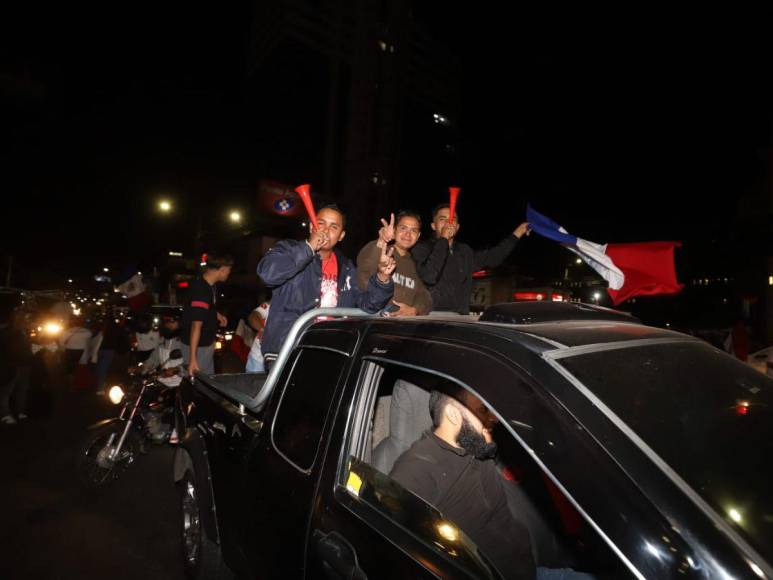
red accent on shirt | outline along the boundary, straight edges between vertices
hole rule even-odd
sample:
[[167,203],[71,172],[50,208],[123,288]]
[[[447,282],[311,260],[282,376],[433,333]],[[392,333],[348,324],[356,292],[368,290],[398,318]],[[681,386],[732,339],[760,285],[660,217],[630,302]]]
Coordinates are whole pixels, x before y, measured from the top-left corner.
[[195,301],[191,302],[191,307],[197,308],[201,308],[207,310],[211,307],[210,306],[207,302],[199,301]]

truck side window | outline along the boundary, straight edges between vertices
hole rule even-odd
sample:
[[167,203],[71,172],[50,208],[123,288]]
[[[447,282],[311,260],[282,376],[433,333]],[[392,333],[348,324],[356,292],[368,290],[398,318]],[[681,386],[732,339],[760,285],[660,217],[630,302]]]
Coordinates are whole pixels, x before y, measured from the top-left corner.
[[313,466],[320,443],[321,436],[341,374],[348,359],[339,353],[311,348],[302,348],[294,363],[292,371],[282,393],[275,416],[272,433],[273,444],[280,454],[301,471],[308,471]]
[[[339,478],[339,490],[352,498],[351,508],[376,527],[379,521],[362,508],[366,505],[385,517],[462,571],[473,576],[496,576],[495,567],[488,558],[494,551],[486,533],[465,529],[464,523],[453,521],[441,507],[419,497],[393,479],[395,462],[415,444],[433,430],[429,409],[430,392],[434,390],[458,394],[458,388],[450,387],[448,380],[432,372],[388,364],[373,364],[373,372],[362,374],[370,378],[370,385],[364,384],[355,408],[348,451]],[[494,425],[494,437],[499,449],[495,465],[502,477],[501,484],[507,511],[526,531],[534,563],[547,571],[571,570],[590,572],[598,577],[630,578],[630,573],[587,524],[568,500],[501,423]],[[477,546],[474,539],[485,544]]]

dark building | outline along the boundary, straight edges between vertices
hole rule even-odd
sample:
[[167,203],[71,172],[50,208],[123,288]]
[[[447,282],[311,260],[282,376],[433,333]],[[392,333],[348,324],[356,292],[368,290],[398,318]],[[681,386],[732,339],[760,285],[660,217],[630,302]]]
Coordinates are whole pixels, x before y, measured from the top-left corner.
[[249,57],[250,89],[257,107],[278,107],[294,109],[293,120],[268,120],[272,134],[308,134],[300,143],[279,143],[262,163],[263,176],[290,183],[311,182],[321,198],[332,198],[356,218],[349,222],[347,248],[356,248],[373,237],[380,217],[408,202],[410,192],[429,185],[440,191],[452,181],[458,153],[459,92],[456,75],[459,64],[451,52],[433,40],[413,15],[411,1],[341,0],[318,2],[300,0],[256,2]]

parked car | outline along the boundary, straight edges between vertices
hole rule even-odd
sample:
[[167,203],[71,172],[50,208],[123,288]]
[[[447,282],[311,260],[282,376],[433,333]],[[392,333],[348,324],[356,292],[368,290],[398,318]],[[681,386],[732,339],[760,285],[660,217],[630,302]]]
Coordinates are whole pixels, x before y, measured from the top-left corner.
[[570,568],[604,578],[773,578],[773,467],[773,381],[704,342],[682,334],[645,326],[628,316],[581,305],[522,303],[496,306],[478,320],[468,317],[379,318],[344,309],[316,310],[301,317],[292,330],[270,375],[198,376],[183,398],[188,427],[174,460],[174,476],[180,487],[186,568],[193,577],[294,578],[501,578],[486,552],[437,509],[393,480],[389,474],[396,458],[432,426],[427,403],[430,390],[450,392],[460,388],[475,395],[498,420],[494,432],[503,474],[507,474],[508,506],[529,529],[534,559],[540,567]]

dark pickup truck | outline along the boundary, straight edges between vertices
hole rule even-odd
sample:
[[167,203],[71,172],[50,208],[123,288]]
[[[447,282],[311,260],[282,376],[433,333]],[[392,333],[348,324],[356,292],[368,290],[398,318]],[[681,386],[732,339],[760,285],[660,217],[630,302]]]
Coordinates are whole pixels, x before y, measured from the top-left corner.
[[480,317],[379,318],[344,309],[317,310],[303,316],[294,326],[270,375],[200,375],[182,394],[187,429],[174,461],[174,478],[179,483],[186,569],[194,578],[501,578],[484,545],[477,545],[439,510],[389,477],[396,459],[432,427],[428,406],[430,391],[472,393],[496,419],[497,464],[507,496],[507,507],[527,528],[538,579],[543,569],[572,569],[600,578],[773,578],[773,467],[773,380],[695,338],[643,325],[626,314],[584,305],[519,303],[492,307]]

